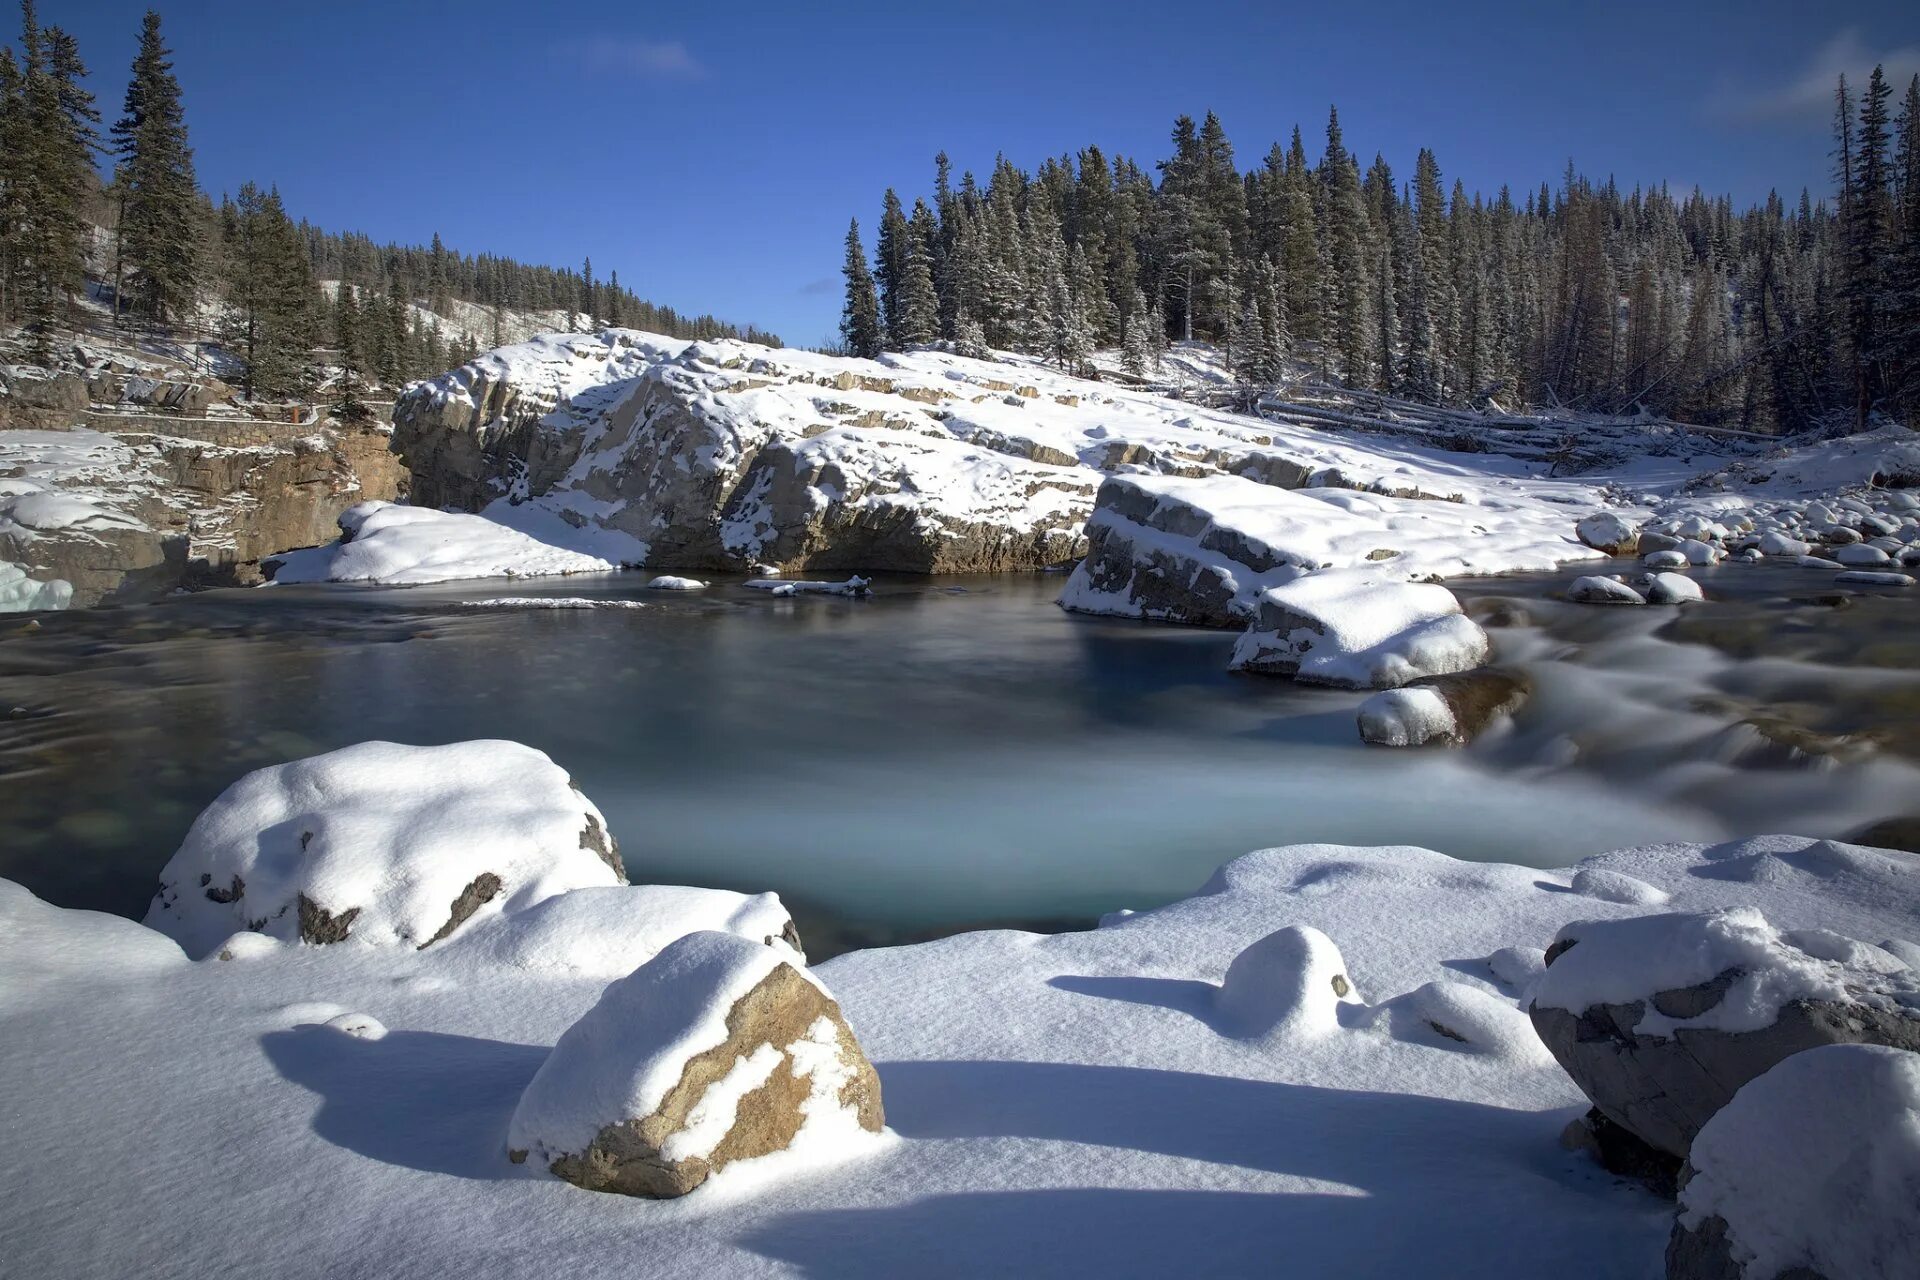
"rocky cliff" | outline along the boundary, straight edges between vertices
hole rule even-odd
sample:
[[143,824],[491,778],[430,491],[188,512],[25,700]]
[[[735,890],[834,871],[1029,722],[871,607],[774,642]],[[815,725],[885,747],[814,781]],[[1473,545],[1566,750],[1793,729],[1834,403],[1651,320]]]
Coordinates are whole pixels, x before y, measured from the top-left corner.
[[161,435],[124,432],[111,435],[86,429],[0,431],[0,564],[12,565],[25,583],[69,583],[70,597],[56,589],[15,590],[22,607],[44,607],[64,597],[73,606],[152,599],[176,589],[258,581],[258,560],[275,552],[325,542],[334,536],[336,516],[355,501],[396,498],[403,490],[405,474],[391,454],[384,429],[329,427],[277,442],[235,448]]

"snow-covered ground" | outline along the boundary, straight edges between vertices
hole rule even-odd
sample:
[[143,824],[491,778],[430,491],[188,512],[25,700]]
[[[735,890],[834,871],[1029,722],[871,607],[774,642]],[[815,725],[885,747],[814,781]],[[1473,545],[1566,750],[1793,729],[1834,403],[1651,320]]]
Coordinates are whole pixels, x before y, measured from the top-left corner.
[[[256,1268],[268,1256],[280,1275],[522,1275],[529,1269],[674,1275],[1244,1275],[1282,1268],[1313,1275],[1657,1275],[1674,1207],[1559,1147],[1559,1131],[1587,1105],[1535,1036],[1523,1009],[1553,937],[1570,922],[1750,908],[1793,939],[1845,934],[1884,971],[1920,960],[1920,856],[1771,836],[1721,847],[1661,845],[1613,853],[1564,871],[1463,863],[1419,849],[1300,846],[1257,852],[1228,864],[1197,897],[1072,934],[985,932],[843,956],[815,968],[879,1072],[891,1138],[852,1162],[741,1161],[681,1201],[651,1203],[584,1192],[507,1158],[509,1120],[554,1044],[618,977],[685,932],[716,927],[772,939],[784,914],[771,899],[609,885],[509,896],[421,950],[389,940],[396,914],[370,907],[371,932],[323,947],[245,933],[195,962],[165,935],[121,918],[55,909],[0,881],[0,1057],[11,1158],[0,1163],[0,1255],[22,1274],[199,1276]],[[462,875],[526,859],[515,839],[574,827],[592,807],[504,744],[469,744],[473,760],[392,752],[313,790],[291,772],[229,793],[207,833],[240,842],[255,821],[297,859],[294,830],[320,829],[305,885],[314,892],[380,895],[408,879],[407,825],[447,835],[420,866],[438,876],[394,901],[422,903],[417,932]],[[523,823],[508,796],[490,794],[490,854],[459,857],[463,794],[502,791],[496,771],[528,778]],[[375,864],[337,843],[358,831],[379,831]],[[214,844],[190,840],[180,893]]]
[[339,516],[342,539],[324,546],[285,553],[272,559],[273,582],[363,582],[419,584],[464,579],[542,576],[613,571],[621,566],[598,558],[546,545],[524,534],[484,518],[375,501],[356,505]]

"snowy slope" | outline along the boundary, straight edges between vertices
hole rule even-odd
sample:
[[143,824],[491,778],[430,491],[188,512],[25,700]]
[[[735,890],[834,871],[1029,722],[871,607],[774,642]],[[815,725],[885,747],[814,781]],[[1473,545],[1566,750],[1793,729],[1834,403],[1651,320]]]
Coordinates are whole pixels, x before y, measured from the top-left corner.
[[841,957],[819,968],[880,1073],[892,1142],[856,1163],[820,1168],[778,1158],[737,1166],[682,1202],[648,1203],[585,1193],[506,1160],[507,1119],[556,1038],[599,997],[605,975],[527,962],[529,941],[497,946],[512,917],[430,951],[256,943],[195,964],[161,935],[116,917],[55,910],[0,881],[0,1076],[8,1085],[10,1149],[35,1155],[0,1165],[0,1254],[23,1274],[194,1276],[248,1270],[270,1255],[277,1275],[628,1275],[638,1257],[657,1275],[1245,1275],[1284,1269],[1302,1275],[1650,1276],[1657,1272],[1673,1209],[1558,1147],[1557,1133],[1586,1104],[1534,1038],[1521,1007],[1545,945],[1567,921],[1752,905],[1782,929],[1826,928],[1920,958],[1920,857],[1777,836],[1719,848],[1671,845],[1620,852],[1565,872],[1460,863],[1422,850],[1302,846],[1255,853],[1228,865],[1198,897],[1080,934],[989,932]]

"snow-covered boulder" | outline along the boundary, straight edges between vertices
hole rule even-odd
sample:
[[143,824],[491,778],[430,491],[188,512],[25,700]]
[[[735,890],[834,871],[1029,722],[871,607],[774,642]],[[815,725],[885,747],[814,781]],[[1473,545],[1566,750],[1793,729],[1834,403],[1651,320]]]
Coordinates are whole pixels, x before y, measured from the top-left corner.
[[1720,550],[1708,542],[1689,538],[1682,541],[1674,550],[1685,557],[1687,563],[1696,566],[1707,566],[1717,563],[1721,557]]
[[1579,520],[1575,528],[1576,535],[1582,543],[1612,556],[1626,556],[1634,554],[1640,544],[1640,531],[1639,526],[1612,512],[1599,512]]
[[1834,555],[1835,562],[1845,566],[1859,568],[1869,568],[1888,565],[1890,558],[1884,550],[1864,543],[1856,543],[1837,547]]
[[1686,567],[1690,562],[1684,553],[1674,548],[1650,553],[1643,558],[1642,565],[1651,570],[1672,570]]
[[1878,570],[1849,570],[1835,575],[1834,582],[1843,584],[1881,587],[1904,588],[1913,585],[1915,579],[1910,575],[1894,571]]
[[1340,1005],[1362,1006],[1337,946],[1320,930],[1307,926],[1287,926],[1252,943],[1233,957],[1215,1002],[1228,1028],[1246,1036],[1277,1036],[1294,1039],[1323,1037],[1339,1029]]
[[1792,1055],[1748,1083],[1703,1127],[1692,1145],[1677,1219],[1667,1249],[1667,1280],[1757,1280],[1785,1276],[1806,1280],[1920,1276],[1920,1055],[1879,1045],[1825,1045]]
[[1641,605],[1648,602],[1637,590],[1617,578],[1597,575],[1590,575],[1575,579],[1566,590],[1566,599],[1578,603],[1613,605]]
[[1534,992],[1529,1012],[1542,1040],[1597,1108],[1653,1147],[1684,1157],[1697,1133],[1740,1086],[1795,1052],[1825,1043],[1879,1043],[1920,1050],[1920,976],[1889,952],[1825,930],[1778,931],[1753,907],[1703,914],[1679,914],[1568,924],[1548,952],[1548,967]]
[[645,587],[650,590],[683,592],[704,590],[707,584],[703,581],[689,577],[670,575],[660,575],[649,580]]
[[268,567],[274,582],[289,583],[363,581],[392,584],[416,584],[495,577],[525,577],[614,571],[619,564],[545,543],[485,517],[375,501],[356,505],[339,515],[340,539],[330,545],[273,556]]
[[1467,671],[1485,662],[1490,648],[1485,631],[1462,613],[1457,599],[1444,586],[1403,582],[1364,571],[1322,571],[1261,593],[1253,623],[1237,642],[1230,664],[1233,670],[1290,676],[1305,682],[1356,688],[1394,688],[1424,677]]
[[677,939],[635,972],[607,986],[597,1003],[564,1033],[527,1086],[509,1123],[508,1148],[514,1162],[529,1161],[585,1189],[648,1197],[683,1196],[732,1162],[798,1149],[836,1155],[884,1126],[880,1083],[833,998],[785,946],[754,942],[731,933],[699,932]]
[[1657,572],[1648,575],[1644,588],[1645,597],[1648,603],[1656,605],[1674,605],[1703,601],[1705,597],[1702,589],[1697,582],[1683,574],[1672,572]]
[[233,784],[200,815],[165,868],[144,922],[176,939],[191,955],[204,956],[241,929],[315,945],[344,942],[423,949],[457,934],[472,919],[521,910],[570,889],[626,883],[617,847],[599,811],[545,754],[514,742],[478,740],[428,748],[373,741],[252,772]]
[[491,959],[529,972],[590,977],[608,981],[630,974],[680,937],[703,931],[727,932],[767,946],[780,943],[802,958],[801,938],[779,895],[769,892],[751,895],[720,889],[659,885],[579,887],[470,930],[462,946],[486,953]]
[[1483,668],[1474,671],[1428,678],[1397,689],[1384,690],[1368,698],[1356,712],[1360,739],[1371,745],[1402,747],[1435,744],[1465,744],[1480,734],[1496,719],[1519,709],[1531,695],[1531,681],[1518,670]]
[[1758,550],[1766,556],[1795,558],[1809,554],[1811,547],[1810,543],[1790,536],[1783,531],[1773,530],[1762,535],[1758,544]]

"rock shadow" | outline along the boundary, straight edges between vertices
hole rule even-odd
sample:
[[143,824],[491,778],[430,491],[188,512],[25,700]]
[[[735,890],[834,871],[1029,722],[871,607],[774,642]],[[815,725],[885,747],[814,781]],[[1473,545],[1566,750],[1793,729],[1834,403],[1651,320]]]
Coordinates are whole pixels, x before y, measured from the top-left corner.
[[549,1048],[422,1031],[392,1031],[379,1040],[361,1039],[327,1026],[306,1025],[262,1036],[262,1050],[284,1078],[319,1095],[322,1101],[312,1127],[321,1138],[374,1160],[429,1172],[485,1180],[528,1176],[506,1159],[505,1140],[509,1119],[525,1086],[549,1054]]

